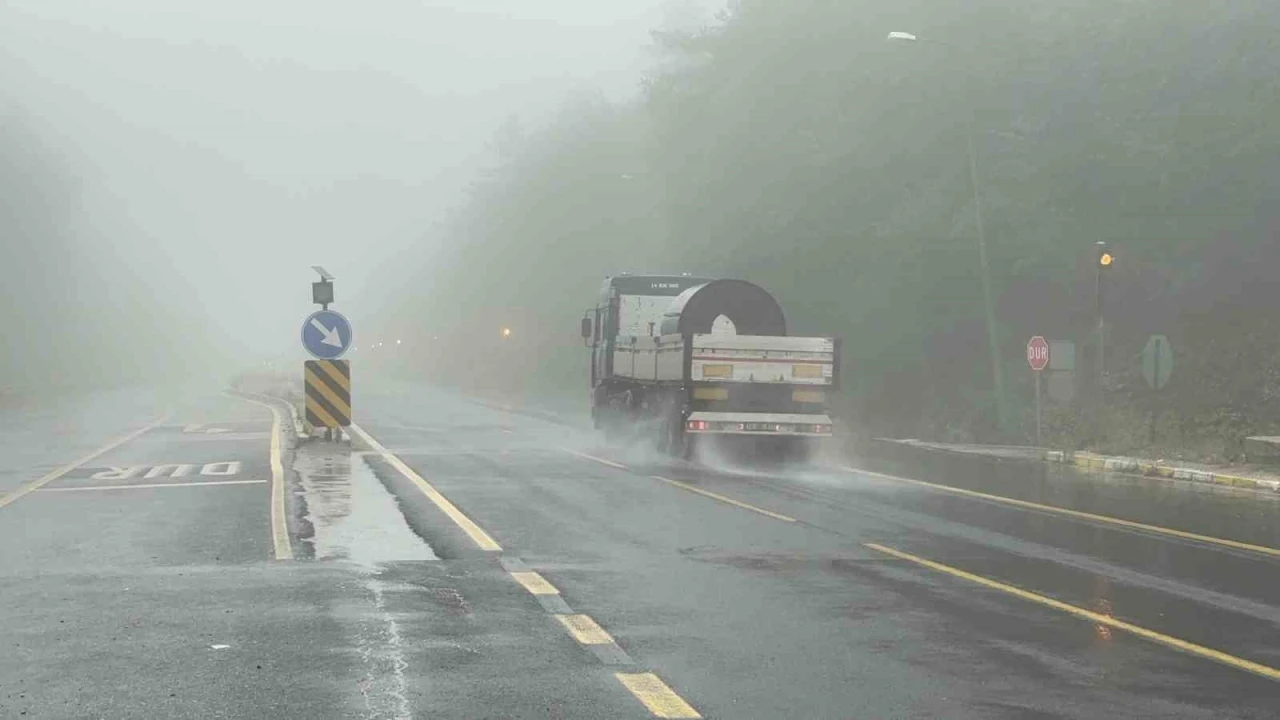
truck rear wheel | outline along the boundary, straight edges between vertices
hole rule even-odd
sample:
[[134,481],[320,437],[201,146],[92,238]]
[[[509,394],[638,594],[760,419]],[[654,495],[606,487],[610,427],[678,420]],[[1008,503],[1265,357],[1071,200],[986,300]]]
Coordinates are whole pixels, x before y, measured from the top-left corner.
[[689,437],[684,428],[683,415],[679,408],[669,406],[662,416],[663,420],[660,425],[659,440],[659,450],[673,457],[685,457],[688,451]]

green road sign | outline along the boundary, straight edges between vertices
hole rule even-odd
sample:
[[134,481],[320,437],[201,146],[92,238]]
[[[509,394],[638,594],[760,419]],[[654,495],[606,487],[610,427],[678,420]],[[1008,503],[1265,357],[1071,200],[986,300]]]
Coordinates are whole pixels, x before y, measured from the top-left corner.
[[1172,348],[1166,336],[1162,335],[1153,335],[1149,339],[1142,353],[1142,374],[1146,382],[1152,389],[1160,390],[1167,384],[1173,371],[1174,359]]

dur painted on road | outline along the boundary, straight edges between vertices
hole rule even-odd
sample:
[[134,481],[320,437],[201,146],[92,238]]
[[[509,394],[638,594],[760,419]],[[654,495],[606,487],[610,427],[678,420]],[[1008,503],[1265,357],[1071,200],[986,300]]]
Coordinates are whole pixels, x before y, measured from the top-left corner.
[[63,466],[5,495],[0,496],[0,508],[6,507],[28,494],[43,487],[96,458],[136,438],[166,422],[169,416],[165,415],[135,431],[111,441],[72,463]]
[[41,492],[88,492],[139,489],[200,487],[215,486],[248,485],[266,484],[267,480],[230,480],[228,481],[203,481],[172,483],[151,483],[71,487],[47,487],[37,490]]

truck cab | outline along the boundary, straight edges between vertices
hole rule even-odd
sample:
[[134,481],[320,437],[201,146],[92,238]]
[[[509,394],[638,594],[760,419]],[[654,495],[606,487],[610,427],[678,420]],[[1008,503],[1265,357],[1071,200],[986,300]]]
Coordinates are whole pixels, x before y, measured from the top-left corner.
[[687,289],[707,284],[710,279],[681,275],[644,275],[636,276],[624,274],[604,278],[596,307],[587,312],[593,329],[589,342],[592,351],[591,384],[593,390],[602,381],[612,377],[614,351],[620,339],[625,343],[635,338],[660,335],[662,319],[674,299]]

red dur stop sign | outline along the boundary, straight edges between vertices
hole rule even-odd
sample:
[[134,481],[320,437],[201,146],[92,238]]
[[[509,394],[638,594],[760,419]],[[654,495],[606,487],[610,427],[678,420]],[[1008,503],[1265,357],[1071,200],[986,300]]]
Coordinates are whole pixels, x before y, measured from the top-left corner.
[[1033,370],[1038,371],[1042,371],[1048,366],[1050,359],[1050,348],[1048,342],[1041,336],[1035,336],[1027,343],[1027,357],[1028,363]]

